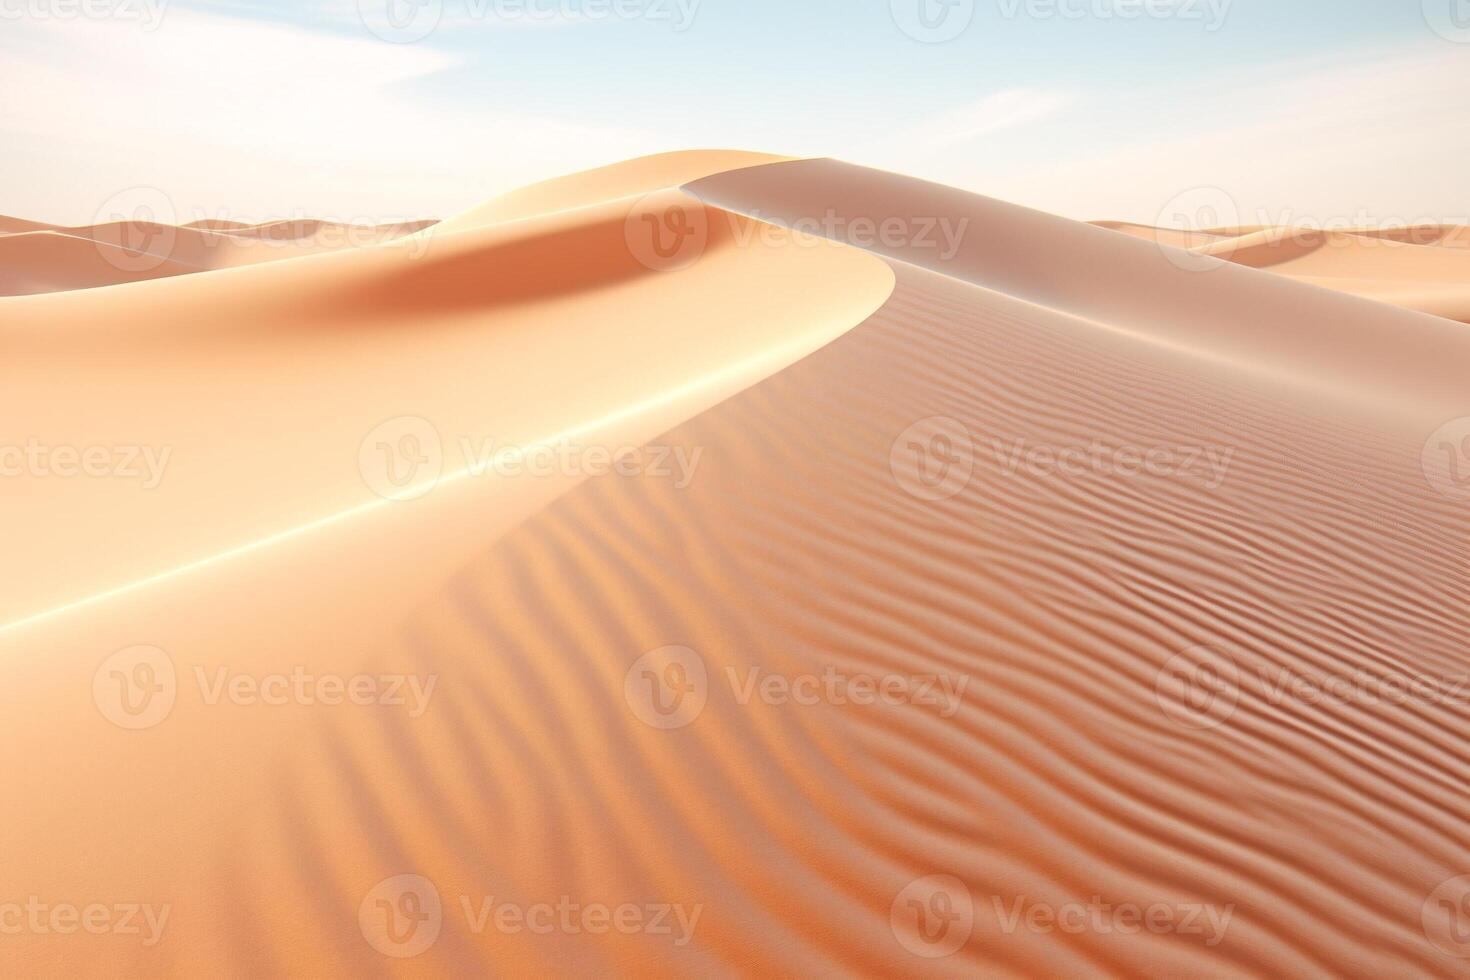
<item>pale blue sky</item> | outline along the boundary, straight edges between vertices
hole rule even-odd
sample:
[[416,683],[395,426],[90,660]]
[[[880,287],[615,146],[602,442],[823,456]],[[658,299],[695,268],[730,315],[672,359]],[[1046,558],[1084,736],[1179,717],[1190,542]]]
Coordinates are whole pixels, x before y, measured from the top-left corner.
[[[646,152],[693,146],[732,146],[801,155],[830,155],[923,176],[1077,217],[1149,218],[1201,185],[1225,189],[1243,211],[1295,209],[1324,221],[1359,210],[1382,219],[1456,218],[1470,142],[1470,114],[1462,111],[1470,73],[1470,0],[962,0],[934,30],[957,35],[938,44],[904,32],[920,2],[941,15],[940,0],[584,0],[448,0],[430,33],[435,0],[394,9],[427,17],[396,31],[385,15],[389,0],[148,0],[113,0],[109,18],[70,21],[55,14],[68,0],[0,0],[0,137],[8,147],[0,212],[61,221],[87,220],[111,193],[140,183],[162,189],[182,213],[265,217],[311,212],[345,219],[452,213],[529,180]],[[596,17],[598,2],[634,16]],[[517,2],[546,17],[516,15]]]

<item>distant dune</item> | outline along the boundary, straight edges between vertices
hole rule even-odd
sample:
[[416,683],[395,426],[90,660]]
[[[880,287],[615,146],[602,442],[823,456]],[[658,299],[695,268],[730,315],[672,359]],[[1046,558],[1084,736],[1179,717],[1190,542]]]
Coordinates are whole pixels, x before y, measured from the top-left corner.
[[1334,231],[1287,226],[1182,231],[1121,222],[1094,222],[1104,228],[1291,277],[1303,282],[1470,323],[1470,227],[1447,225],[1425,225],[1401,228]]
[[314,219],[279,221],[252,225],[229,221],[201,221],[178,226],[149,221],[121,221],[73,227],[53,226],[0,216],[0,297],[93,288],[298,257],[385,242],[422,231],[436,223],[429,220],[373,226],[356,226]]
[[[1461,274],[1447,245],[1386,245],[1391,262],[1326,241],[1273,262],[1271,235],[1210,233],[1206,251],[1236,240],[1249,265],[1183,250],[1145,226],[1094,227],[922,181],[842,163],[704,151],[627,162],[514,191],[434,227],[366,246],[120,286],[0,299],[0,407],[38,445],[149,449],[160,479],[5,479],[0,728],[17,787],[0,820],[5,895],[168,909],[157,939],[30,930],[0,938],[16,975],[1205,976],[1457,976],[1457,876],[1470,874],[1470,785],[1464,780],[1470,517],[1457,493],[1455,417],[1470,417],[1470,333],[1461,323],[1294,281],[1385,270],[1427,289]],[[486,440],[514,462],[570,445],[550,473],[487,469]],[[589,473],[591,451],[639,465]]]

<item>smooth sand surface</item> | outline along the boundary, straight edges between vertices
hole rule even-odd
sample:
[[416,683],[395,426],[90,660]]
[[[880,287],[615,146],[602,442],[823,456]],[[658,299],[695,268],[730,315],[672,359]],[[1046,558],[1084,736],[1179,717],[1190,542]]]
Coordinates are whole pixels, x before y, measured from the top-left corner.
[[1453,225],[1426,225],[1398,228],[1331,231],[1289,226],[1258,227],[1185,231],[1120,222],[1092,222],[1098,226],[1140,238],[1276,273],[1315,285],[1464,322],[1470,322],[1470,228]]
[[[1464,503],[1434,493],[1421,468],[1421,448],[1445,418],[1469,414],[1464,327],[1221,262],[1202,276],[1145,242],[919,181],[821,160],[728,171],[638,205],[626,200],[440,237],[415,261],[404,243],[214,274],[0,302],[6,410],[52,441],[167,438],[177,458],[154,503],[127,489],[8,485],[8,564],[0,725],[17,788],[0,810],[0,855],[8,895],[170,907],[162,940],[30,932],[5,937],[7,964],[23,975],[438,975],[1457,976],[1464,966],[1430,942],[1448,931],[1435,888],[1470,869],[1470,788],[1463,778],[1465,703],[1283,698],[1279,680],[1463,676],[1470,614]],[[408,411],[508,441],[580,424],[588,441],[656,443],[702,460],[686,486],[658,474],[447,480],[412,502],[363,506],[358,444],[379,420]],[[433,697],[416,704],[264,704],[212,693],[221,679],[269,677],[302,668],[316,676],[433,679]],[[970,219],[960,249],[945,257],[913,242],[864,250],[757,227],[737,211],[800,227],[807,216]],[[1183,470],[1077,471],[1008,465],[1013,446],[1201,449]],[[477,918],[488,907],[663,907],[666,932]],[[709,219],[709,248],[673,272],[630,261],[627,228],[685,225],[693,208]],[[881,703],[752,695],[764,682],[826,677],[902,680],[912,696]],[[1027,927],[1035,910],[1131,905],[1191,918],[1187,929]],[[128,731],[121,680],[159,684],[168,716]],[[105,587],[190,558],[177,573],[35,617],[74,586]],[[1216,668],[1212,699],[1166,682],[1179,656]],[[346,515],[232,554],[265,531],[333,513]],[[116,650],[156,647],[148,673],[115,669]],[[72,399],[45,397],[42,380],[77,369]]]

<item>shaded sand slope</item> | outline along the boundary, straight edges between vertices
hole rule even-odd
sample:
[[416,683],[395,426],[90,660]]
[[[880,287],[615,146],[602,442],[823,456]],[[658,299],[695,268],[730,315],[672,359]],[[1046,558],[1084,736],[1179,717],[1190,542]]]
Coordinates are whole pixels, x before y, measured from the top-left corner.
[[198,266],[160,256],[131,251],[89,239],[51,231],[35,231],[0,236],[0,296],[17,296],[111,285],[180,275],[201,271]]
[[1366,229],[1327,232],[1286,226],[1184,232],[1118,222],[1093,222],[1097,226],[1271,272],[1311,284],[1452,319],[1470,322],[1470,243],[1463,226],[1439,225],[1380,230]]
[[[826,342],[876,308],[891,290],[892,272],[877,258],[824,241],[795,246],[789,236],[738,243],[735,232],[743,220],[706,217],[704,207],[672,190],[635,210],[628,200],[503,227],[98,291],[15,298],[0,303],[0,404],[40,448],[102,449],[133,477],[4,480],[0,528],[15,581],[0,599],[0,621],[25,616],[381,500],[362,475],[400,444],[437,445],[439,468],[447,475],[490,462],[490,454],[587,427],[634,425],[612,445],[634,445]],[[699,262],[662,272],[636,236],[673,213],[711,229]],[[64,376],[72,395],[58,399],[54,386]]]
[[[1105,306],[1101,282],[1067,288],[968,244],[956,277],[900,264],[896,291],[866,323],[656,439],[703,455],[688,487],[653,474],[588,480],[508,531],[500,512],[527,487],[464,481],[46,620],[0,630],[0,727],[21,793],[0,804],[0,857],[14,893],[173,904],[168,934],[151,949],[125,937],[8,936],[8,952],[25,972],[117,970],[427,976],[453,971],[646,975],[1225,976],[1455,976],[1464,970],[1425,939],[1449,931],[1432,890],[1470,868],[1464,703],[1317,701],[1276,693],[1279,677],[1463,677],[1469,589],[1464,505],[1433,494],[1420,471],[1420,449],[1444,407],[1433,359],[1464,356],[1435,321],[1236,269],[1210,297],[1246,311],[1231,338],[1220,310],[1099,321],[1063,309]],[[1372,327],[1414,334],[1401,362],[1430,382],[1391,415],[1377,406],[1403,394],[1386,373],[1349,372],[1360,386],[1261,366],[1281,350],[1253,317],[1259,289],[1281,288],[1285,308],[1345,320],[1361,348]],[[434,676],[436,693],[417,718],[405,707],[209,703],[194,669],[261,675],[304,664],[317,673]],[[817,212],[853,188],[884,214],[924,215],[934,189],[827,164],[766,167],[705,182],[699,193],[779,209],[821,172]],[[471,927],[485,896],[499,903],[664,903],[700,911],[692,935]],[[751,669],[796,679],[831,669],[847,677],[943,677],[966,686],[956,704],[795,704],[739,695]],[[112,725],[93,699],[93,677],[114,650],[139,642],[166,649],[178,692],[169,717],[139,732]],[[1005,464],[1018,440],[1029,446],[1209,447],[1230,465],[1083,473]],[[1012,251],[1062,244],[1118,266],[1120,292],[1139,259],[1021,210],[951,192],[944,215],[967,215]],[[1179,931],[1009,928],[1006,914],[1094,901],[1170,909]],[[1175,657],[1217,667],[1212,699],[1184,700]],[[687,647],[681,675],[642,658],[671,644]],[[677,692],[683,686],[682,728],[647,725]],[[378,882],[417,874],[417,907]],[[603,371],[643,362],[625,350],[599,359]],[[922,420],[952,419],[947,447]],[[383,913],[419,911],[421,934]],[[385,376],[337,361],[335,375]],[[417,344],[448,349],[440,332]]]

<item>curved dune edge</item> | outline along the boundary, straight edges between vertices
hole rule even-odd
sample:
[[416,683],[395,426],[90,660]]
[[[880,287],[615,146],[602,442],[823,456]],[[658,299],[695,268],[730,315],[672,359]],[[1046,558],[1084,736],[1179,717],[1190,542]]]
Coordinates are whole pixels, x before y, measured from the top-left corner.
[[615,199],[651,193],[718,173],[792,158],[778,155],[739,150],[700,149],[660,153],[558,177],[517,189],[440,223],[435,232],[451,232],[503,222],[520,220]]
[[[436,430],[445,479],[490,464],[496,452],[570,439],[583,445],[634,446],[827,343],[874,311],[892,290],[892,270],[857,249],[765,229],[669,191],[514,224],[342,253],[94,291],[12,299],[0,308],[0,401],[41,445],[139,447],[130,463],[138,478],[9,481],[5,519],[8,561],[27,572],[0,599],[0,624],[23,620],[386,502],[363,475],[364,460],[404,435],[419,438],[409,421],[364,443],[391,419],[423,419]],[[678,219],[706,230],[670,267],[640,241],[653,224]],[[571,484],[536,479],[529,509]],[[56,399],[47,387],[60,375],[76,386],[77,397]],[[507,504],[504,527],[524,511]]]

